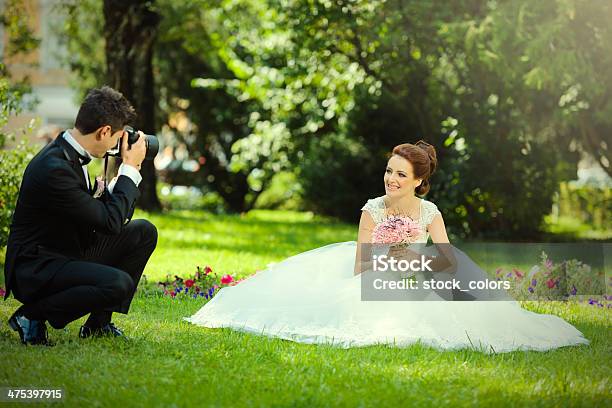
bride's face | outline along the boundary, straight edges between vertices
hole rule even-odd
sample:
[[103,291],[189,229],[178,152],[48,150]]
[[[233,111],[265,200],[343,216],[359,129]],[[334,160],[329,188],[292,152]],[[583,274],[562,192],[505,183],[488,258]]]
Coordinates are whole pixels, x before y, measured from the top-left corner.
[[386,169],[384,177],[385,189],[387,196],[397,196],[414,195],[415,188],[419,186],[421,182],[421,179],[413,179],[413,168],[411,163],[402,157],[394,154],[389,160]]

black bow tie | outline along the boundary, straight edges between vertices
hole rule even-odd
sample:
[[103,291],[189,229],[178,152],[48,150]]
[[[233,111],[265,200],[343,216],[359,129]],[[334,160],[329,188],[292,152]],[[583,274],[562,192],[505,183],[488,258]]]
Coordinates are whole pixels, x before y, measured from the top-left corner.
[[86,156],[81,154],[82,153],[77,152],[77,154],[79,158],[81,165],[86,165],[90,163],[91,161],[91,157]]

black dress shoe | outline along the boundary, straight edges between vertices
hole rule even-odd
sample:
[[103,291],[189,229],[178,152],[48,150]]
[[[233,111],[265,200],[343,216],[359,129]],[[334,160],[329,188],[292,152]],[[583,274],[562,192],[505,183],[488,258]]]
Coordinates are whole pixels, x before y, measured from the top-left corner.
[[90,337],[102,337],[106,336],[127,338],[119,328],[117,328],[113,323],[109,323],[99,328],[92,328],[84,325],[80,327],[79,333],[79,337],[84,339]]
[[22,344],[27,345],[43,345],[50,346],[54,345],[48,340],[47,332],[47,328],[44,320],[32,320],[27,318],[21,313],[21,309],[19,309],[9,318],[8,323],[11,328],[19,333]]

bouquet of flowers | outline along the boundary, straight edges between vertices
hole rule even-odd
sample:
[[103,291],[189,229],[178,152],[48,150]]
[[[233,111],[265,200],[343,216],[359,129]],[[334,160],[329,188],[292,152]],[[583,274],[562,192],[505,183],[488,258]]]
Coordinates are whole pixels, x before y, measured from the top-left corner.
[[405,244],[409,244],[416,241],[421,236],[422,232],[420,224],[416,221],[406,216],[396,215],[392,215],[379,224],[377,224],[372,233],[372,242],[376,244],[400,245]]
[[[422,233],[421,225],[416,221],[406,216],[396,215],[392,215],[379,224],[377,224],[372,233],[372,243],[388,247],[387,255],[395,257],[405,248],[418,239]],[[414,277],[414,272],[409,271],[401,273],[401,279],[409,278],[410,279]]]

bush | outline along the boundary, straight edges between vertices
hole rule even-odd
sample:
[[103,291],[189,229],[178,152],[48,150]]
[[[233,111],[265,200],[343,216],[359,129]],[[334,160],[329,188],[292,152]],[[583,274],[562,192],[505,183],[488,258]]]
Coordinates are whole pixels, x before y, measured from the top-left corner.
[[355,223],[359,221],[361,207],[371,198],[384,194],[383,176],[386,160],[384,156],[376,157],[359,142],[345,136],[333,134],[317,139],[313,139],[306,150],[300,164],[298,179],[303,188],[303,195],[306,209],[311,210],[319,214],[323,214],[338,218],[344,221]]
[[21,180],[26,166],[33,156],[33,149],[22,142],[16,148],[9,150],[0,150],[0,247],[6,246],[9,232],[10,225],[15,208]]
[[[6,246],[11,222],[16,203],[22,176],[26,166],[32,156],[33,150],[23,142],[10,150],[3,150],[7,141],[13,141],[15,136],[11,133],[6,133],[3,129],[8,122],[8,116],[18,114],[23,107],[23,97],[29,91],[29,87],[23,83],[11,83],[8,78],[4,64],[0,63],[0,189],[0,248]],[[22,133],[26,135],[30,132],[37,122],[32,121]]]
[[296,174],[292,172],[284,171],[274,175],[269,185],[258,197],[255,204],[255,208],[260,209],[272,209],[281,210],[298,211],[303,209],[301,194],[301,187],[298,181]]
[[609,185],[598,186],[590,185],[579,186],[571,183],[563,182],[560,186],[560,190],[555,199],[555,206],[558,210],[557,217],[567,217],[579,220],[598,230],[612,230],[612,220],[609,216],[612,212],[612,190]]

